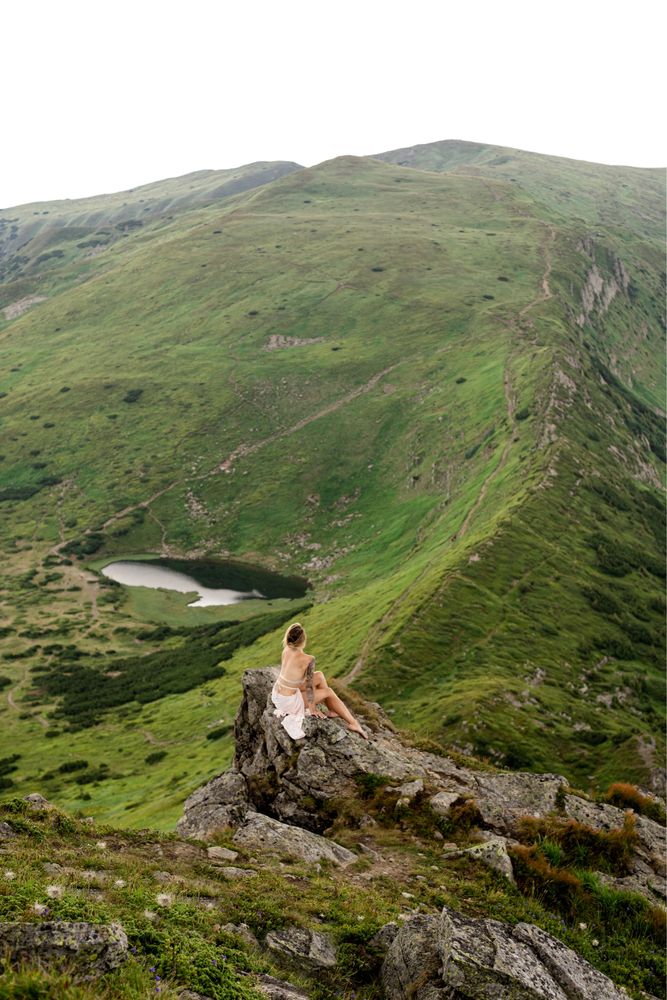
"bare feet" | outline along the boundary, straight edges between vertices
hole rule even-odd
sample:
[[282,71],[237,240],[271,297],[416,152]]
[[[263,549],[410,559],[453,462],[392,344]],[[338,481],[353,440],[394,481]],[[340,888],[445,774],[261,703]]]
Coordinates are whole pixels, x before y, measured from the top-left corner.
[[354,720],[354,721],[348,724],[347,728],[351,731],[357,733],[367,740],[369,738],[361,726],[358,721]]

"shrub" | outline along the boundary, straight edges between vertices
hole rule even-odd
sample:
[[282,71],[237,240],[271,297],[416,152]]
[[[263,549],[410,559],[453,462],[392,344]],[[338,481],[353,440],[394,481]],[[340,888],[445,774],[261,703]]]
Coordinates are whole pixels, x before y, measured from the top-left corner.
[[515,415],[516,420],[522,421],[526,419],[530,416],[531,411],[528,407],[524,407],[516,412]]
[[220,739],[231,732],[233,727],[229,724],[217,727],[209,731],[206,736],[206,739],[213,741]]
[[359,790],[360,797],[363,799],[370,799],[374,797],[380,789],[391,783],[392,779],[386,776],[373,773],[358,773],[354,778]]
[[135,402],[141,397],[143,393],[143,389],[139,388],[135,388],[128,390],[123,398],[123,402],[130,404]]
[[87,768],[89,766],[87,760],[74,760],[72,761],[65,761],[58,767],[58,771],[62,773],[68,773]]
[[145,759],[145,763],[149,765],[155,764],[159,762],[167,756],[167,750],[157,750],[147,755]]
[[572,819],[557,817],[538,818],[530,816],[522,817],[518,825],[519,840],[539,846],[546,840],[557,844],[563,852],[563,864],[570,865],[593,867],[623,874],[627,873],[638,839],[635,817],[629,813],[624,817],[623,827],[607,831],[601,831]]
[[0,675],[0,691],[12,684],[12,680],[8,677],[4,675]]
[[632,784],[620,782],[612,783],[603,797],[604,801],[620,807],[629,807],[639,814],[644,815],[664,825],[666,820],[665,809],[658,800],[644,794]]

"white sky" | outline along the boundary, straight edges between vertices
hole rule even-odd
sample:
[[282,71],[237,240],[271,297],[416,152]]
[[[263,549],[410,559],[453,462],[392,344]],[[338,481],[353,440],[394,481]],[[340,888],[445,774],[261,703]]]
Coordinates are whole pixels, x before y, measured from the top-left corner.
[[198,169],[231,167],[256,160],[286,159],[309,165],[346,153],[362,155],[440,139],[464,139],[601,162],[648,166],[667,165],[664,88],[665,21],[659,0],[503,0],[215,0],[113,0],[14,0],[0,6],[3,152],[0,161],[0,206],[119,190]]

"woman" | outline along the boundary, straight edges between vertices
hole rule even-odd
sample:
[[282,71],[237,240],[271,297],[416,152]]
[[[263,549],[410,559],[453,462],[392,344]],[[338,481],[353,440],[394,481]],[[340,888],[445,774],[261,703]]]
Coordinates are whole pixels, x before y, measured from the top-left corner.
[[[284,635],[280,674],[273,687],[271,697],[275,707],[274,715],[283,717],[282,725],[293,739],[305,737],[302,725],[305,715],[311,715],[320,718],[340,716],[347,723],[347,728],[367,739],[366,734],[359,723],[328,685],[322,672],[314,670],[315,657],[307,656],[304,651],[307,637],[303,626],[297,622],[289,626]],[[327,715],[317,708],[322,701],[328,707]]]

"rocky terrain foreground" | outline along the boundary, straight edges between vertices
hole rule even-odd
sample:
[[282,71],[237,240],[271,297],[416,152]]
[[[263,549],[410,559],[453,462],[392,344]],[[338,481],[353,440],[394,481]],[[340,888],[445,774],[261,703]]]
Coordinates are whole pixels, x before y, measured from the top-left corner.
[[236,751],[232,767],[190,795],[175,836],[97,827],[93,817],[70,818],[37,794],[0,806],[0,948],[7,962],[0,988],[2,1000],[30,995],[79,1000],[159,996],[184,1000],[366,998],[370,1000],[462,1000],[466,998],[539,1000],[616,1000],[656,996],[661,988],[665,836],[660,800],[624,785],[636,808],[624,808],[572,791],[560,775],[500,772],[481,762],[419,748],[397,733],[378,705],[355,705],[371,738],[366,742],[337,720],[306,720],[306,738],[292,742],[267,699],[276,673],[271,668],[246,671],[235,726]]

